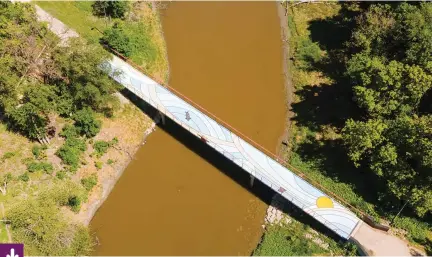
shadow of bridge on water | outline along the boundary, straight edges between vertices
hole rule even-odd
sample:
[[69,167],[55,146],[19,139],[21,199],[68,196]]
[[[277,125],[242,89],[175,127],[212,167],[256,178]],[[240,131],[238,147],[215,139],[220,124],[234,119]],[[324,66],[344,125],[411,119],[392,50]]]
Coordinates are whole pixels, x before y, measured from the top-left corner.
[[[183,145],[209,163],[238,184],[265,203],[266,205],[270,205],[273,197],[276,192],[266,185],[257,179],[255,179],[253,186],[250,185],[250,174],[242,168],[185,129],[169,118],[165,116],[165,124],[159,123],[156,126],[161,129]],[[335,233],[283,197],[282,207],[282,211],[301,223],[308,225],[314,229],[338,241],[342,239]],[[126,88],[121,91],[121,93],[150,117],[154,118],[158,115],[159,111],[127,89]]]

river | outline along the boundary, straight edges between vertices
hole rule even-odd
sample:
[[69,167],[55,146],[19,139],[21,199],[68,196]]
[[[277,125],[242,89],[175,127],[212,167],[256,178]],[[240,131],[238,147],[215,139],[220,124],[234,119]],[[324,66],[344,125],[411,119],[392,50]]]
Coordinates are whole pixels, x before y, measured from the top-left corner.
[[[93,255],[249,255],[256,246],[263,232],[261,227],[271,192],[259,183],[250,188],[248,174],[176,125],[169,122],[166,126],[158,129],[148,137],[146,145],[140,149],[118,182],[108,198],[96,214],[90,225],[101,241]],[[280,39],[280,23],[275,2],[170,2],[161,15],[170,66],[170,85],[274,153],[285,125],[285,110],[284,81],[282,61],[282,43]]]

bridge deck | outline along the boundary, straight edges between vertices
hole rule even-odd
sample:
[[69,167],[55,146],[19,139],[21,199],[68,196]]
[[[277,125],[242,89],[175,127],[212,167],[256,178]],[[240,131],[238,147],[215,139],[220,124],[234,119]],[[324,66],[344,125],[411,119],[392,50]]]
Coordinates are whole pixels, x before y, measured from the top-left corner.
[[270,157],[247,142],[228,129],[193,106],[169,90],[159,84],[119,58],[115,56],[109,63],[111,71],[110,76],[139,97],[154,107],[193,134],[200,138],[204,138],[207,144],[241,167],[246,171],[267,185],[333,231],[342,237],[348,239],[356,227],[360,220],[355,214],[321,191],[274,160]]

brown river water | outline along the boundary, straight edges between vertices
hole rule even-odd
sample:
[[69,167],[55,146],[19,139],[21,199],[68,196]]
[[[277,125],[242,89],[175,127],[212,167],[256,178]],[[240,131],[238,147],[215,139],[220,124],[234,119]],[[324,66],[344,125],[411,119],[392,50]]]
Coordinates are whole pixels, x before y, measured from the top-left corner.
[[[262,226],[271,191],[256,181],[252,189],[249,184],[249,176],[241,169],[172,122],[167,122],[166,126],[160,127],[148,137],[146,145],[141,148],[125,171],[108,198],[90,223],[100,242],[93,255],[249,255],[256,246],[263,232]],[[282,44],[280,40],[280,24],[275,2],[171,2],[161,15],[170,65],[170,85],[274,153],[285,125],[285,103],[282,58]]]

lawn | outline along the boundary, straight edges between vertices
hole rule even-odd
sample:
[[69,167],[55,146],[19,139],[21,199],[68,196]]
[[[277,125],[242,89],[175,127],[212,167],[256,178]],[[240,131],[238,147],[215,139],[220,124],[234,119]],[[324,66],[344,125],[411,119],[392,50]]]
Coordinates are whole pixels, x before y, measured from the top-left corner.
[[98,18],[92,15],[92,10],[91,6],[92,2],[88,1],[42,1],[40,2],[34,2],[39,6],[46,11],[55,17],[60,20],[68,26],[72,28],[83,37],[90,42],[98,42],[102,35],[96,30],[92,30],[93,27],[95,27],[102,31],[109,26],[111,22],[108,19]]

